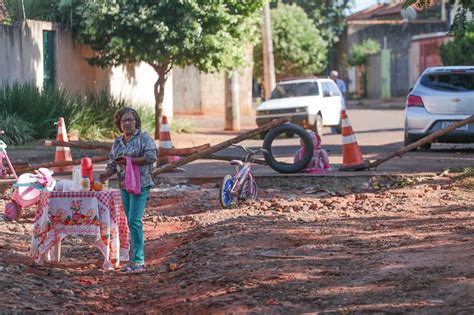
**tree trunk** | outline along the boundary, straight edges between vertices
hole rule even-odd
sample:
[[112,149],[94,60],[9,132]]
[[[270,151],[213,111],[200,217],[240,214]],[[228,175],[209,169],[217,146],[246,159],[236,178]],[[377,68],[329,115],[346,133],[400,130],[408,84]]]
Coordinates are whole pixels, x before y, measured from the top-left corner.
[[155,131],[154,136],[155,140],[159,140],[161,122],[163,109],[163,103],[165,90],[165,86],[170,70],[170,64],[168,63],[163,64],[149,63],[151,65],[158,75],[158,78],[154,85],[155,109]]

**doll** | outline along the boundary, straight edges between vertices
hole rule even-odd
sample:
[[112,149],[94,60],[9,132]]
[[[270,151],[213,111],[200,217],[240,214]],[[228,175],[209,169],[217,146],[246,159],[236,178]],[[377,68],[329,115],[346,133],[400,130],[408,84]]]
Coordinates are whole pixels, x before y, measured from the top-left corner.
[[[328,171],[331,169],[328,156],[327,151],[321,148],[321,137],[312,131],[307,131],[312,140],[313,144],[313,157],[304,170],[304,172],[311,173],[320,173]],[[294,159],[295,163],[300,160],[303,156],[306,149],[302,139],[300,141],[301,147],[296,153]]]

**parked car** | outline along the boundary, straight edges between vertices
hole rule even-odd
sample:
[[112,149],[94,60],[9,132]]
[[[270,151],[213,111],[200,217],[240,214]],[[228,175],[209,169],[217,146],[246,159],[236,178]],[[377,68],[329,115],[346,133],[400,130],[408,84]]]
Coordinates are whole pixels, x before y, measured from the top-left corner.
[[[474,113],[474,66],[450,66],[448,67],[432,67],[425,70],[421,75],[413,88],[407,96],[405,112],[404,142],[406,146],[429,134],[446,127],[455,122],[465,119]],[[436,142],[447,143],[474,143],[474,124],[469,124],[461,127],[437,139]],[[421,147],[428,150],[431,146],[431,142]]]
[[311,78],[306,79],[290,80],[279,82],[268,100],[261,103],[257,108],[256,115],[256,124],[260,126],[276,118],[287,116],[291,116],[291,122],[299,125],[307,129],[311,129],[321,135],[323,126],[330,126],[335,127],[338,133],[341,133],[341,110],[345,108],[344,98],[333,80],[326,78]]

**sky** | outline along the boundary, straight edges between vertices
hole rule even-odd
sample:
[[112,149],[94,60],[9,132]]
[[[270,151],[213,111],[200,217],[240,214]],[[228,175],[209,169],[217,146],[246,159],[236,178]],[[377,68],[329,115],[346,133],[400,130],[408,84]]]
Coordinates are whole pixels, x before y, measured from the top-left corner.
[[377,3],[377,0],[354,0],[353,3],[354,3],[354,7],[352,7],[351,12],[354,13],[369,7]]

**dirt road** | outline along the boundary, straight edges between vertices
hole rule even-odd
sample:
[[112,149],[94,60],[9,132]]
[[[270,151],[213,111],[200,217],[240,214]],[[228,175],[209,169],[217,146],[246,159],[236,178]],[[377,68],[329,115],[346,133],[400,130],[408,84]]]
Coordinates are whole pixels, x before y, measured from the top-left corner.
[[471,171],[470,176],[441,176],[394,183],[395,188],[350,193],[343,187],[334,191],[322,191],[313,187],[288,190],[274,189],[260,191],[260,201],[239,205],[227,210],[218,209],[216,187],[173,187],[169,189],[155,189],[146,210],[145,222],[147,269],[144,274],[134,275],[102,271],[100,254],[91,241],[83,238],[71,238],[64,241],[62,262],[37,267],[28,256],[32,222],[31,216],[16,223],[0,221],[0,311],[102,312],[165,312],[170,314],[278,313],[314,312],[326,314],[339,313],[393,313],[408,312],[430,314],[472,314],[474,310],[474,272],[471,264],[474,259],[474,178]]

